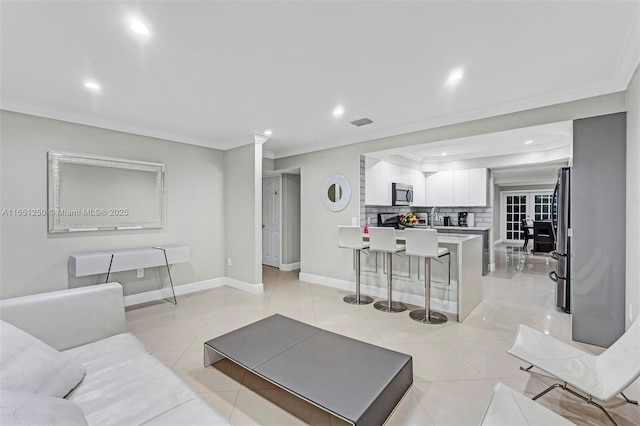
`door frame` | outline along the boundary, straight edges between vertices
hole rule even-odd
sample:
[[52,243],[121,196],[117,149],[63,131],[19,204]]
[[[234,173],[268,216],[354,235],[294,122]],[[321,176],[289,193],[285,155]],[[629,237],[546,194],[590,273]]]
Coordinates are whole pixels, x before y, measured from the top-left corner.
[[[261,194],[264,194],[264,184],[265,180],[270,179],[277,179],[279,186],[280,194],[279,201],[279,226],[278,233],[280,241],[279,242],[278,264],[277,268],[280,269],[282,265],[282,204],[282,175],[280,174],[270,175],[266,175],[262,177]],[[262,237],[264,241],[264,209],[262,209],[262,222],[261,220],[262,228]],[[274,267],[270,265],[266,265],[262,262],[262,265],[272,267]],[[264,256],[260,261],[263,262]],[[264,205],[264,201],[262,204]]]
[[526,190],[512,190],[500,191],[500,242],[511,244],[516,244],[522,241],[521,239],[515,240],[508,240],[506,237],[507,230],[506,229],[506,199],[508,195],[527,195],[527,217],[533,217],[536,212],[528,210],[530,203],[533,205],[534,195],[553,195],[553,189],[528,189]]

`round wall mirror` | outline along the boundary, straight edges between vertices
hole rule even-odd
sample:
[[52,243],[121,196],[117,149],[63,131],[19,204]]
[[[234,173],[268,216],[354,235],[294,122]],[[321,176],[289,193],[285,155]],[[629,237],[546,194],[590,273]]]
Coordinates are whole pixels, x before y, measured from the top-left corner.
[[343,175],[331,175],[324,181],[322,189],[322,200],[326,208],[335,212],[343,210],[349,203],[351,196],[351,189],[348,181]]

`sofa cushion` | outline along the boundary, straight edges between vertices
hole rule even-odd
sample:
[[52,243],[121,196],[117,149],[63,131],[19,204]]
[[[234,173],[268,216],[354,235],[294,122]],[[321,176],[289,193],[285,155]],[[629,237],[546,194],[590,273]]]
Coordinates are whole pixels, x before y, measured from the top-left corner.
[[227,421],[206,405],[185,383],[160,361],[148,353],[140,341],[128,332],[82,346],[64,352],[85,366],[87,373],[81,384],[67,397],[82,407],[89,424],[143,424],[148,422],[152,424],[174,424],[180,419],[177,423],[227,425]]
[[82,409],[76,404],[62,398],[30,393],[3,390],[0,393],[0,423],[4,426],[29,426],[38,425],[61,426],[86,426],[87,422],[84,416]]
[[0,320],[0,362],[2,367],[0,371],[0,385],[3,390],[9,390],[63,397],[81,381],[85,373],[84,367],[69,356],[49,346],[38,339],[7,322]]

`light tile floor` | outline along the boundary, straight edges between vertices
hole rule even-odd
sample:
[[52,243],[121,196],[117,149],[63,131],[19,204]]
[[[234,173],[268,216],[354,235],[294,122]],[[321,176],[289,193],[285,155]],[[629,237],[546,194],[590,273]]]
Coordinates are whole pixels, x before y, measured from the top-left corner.
[[[225,287],[179,297],[177,306],[165,302],[139,306],[127,310],[127,327],[160,359],[234,425],[338,425],[344,422],[294,397],[228,361],[222,361],[213,366],[203,368],[203,342],[275,313],[281,314],[350,337],[412,355],[414,364],[414,384],[388,421],[388,425],[478,425],[494,385],[500,381],[532,397],[554,381],[541,374],[520,372],[518,361],[506,353],[518,324],[523,323],[596,353],[603,349],[570,341],[571,320],[569,315],[558,312],[555,306],[555,289],[546,274],[555,266],[547,254],[528,255],[518,248],[501,245],[496,250],[496,270],[483,278],[484,300],[462,324],[452,318],[445,325],[433,326],[420,324],[410,319],[407,313],[389,314],[377,311],[371,305],[353,306],[341,301],[346,292],[300,281],[297,272],[282,272],[266,266],[263,270],[264,294],[256,295]],[[544,405],[580,425],[607,425],[606,418],[598,410],[559,390],[554,390],[538,401]],[[640,408],[617,400],[605,404],[619,425],[640,425]],[[632,398],[640,398],[640,387],[636,382],[626,395]]]

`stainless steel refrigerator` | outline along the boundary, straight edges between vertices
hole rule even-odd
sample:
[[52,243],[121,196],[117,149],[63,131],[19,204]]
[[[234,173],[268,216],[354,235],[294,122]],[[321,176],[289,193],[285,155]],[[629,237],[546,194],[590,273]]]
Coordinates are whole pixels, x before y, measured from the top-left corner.
[[557,307],[567,313],[571,313],[571,205],[570,201],[571,179],[571,168],[564,167],[558,170],[558,177],[553,196],[552,213],[552,227],[556,244],[556,250],[549,253],[557,261],[555,270],[549,273],[550,278],[556,283],[556,301]]

